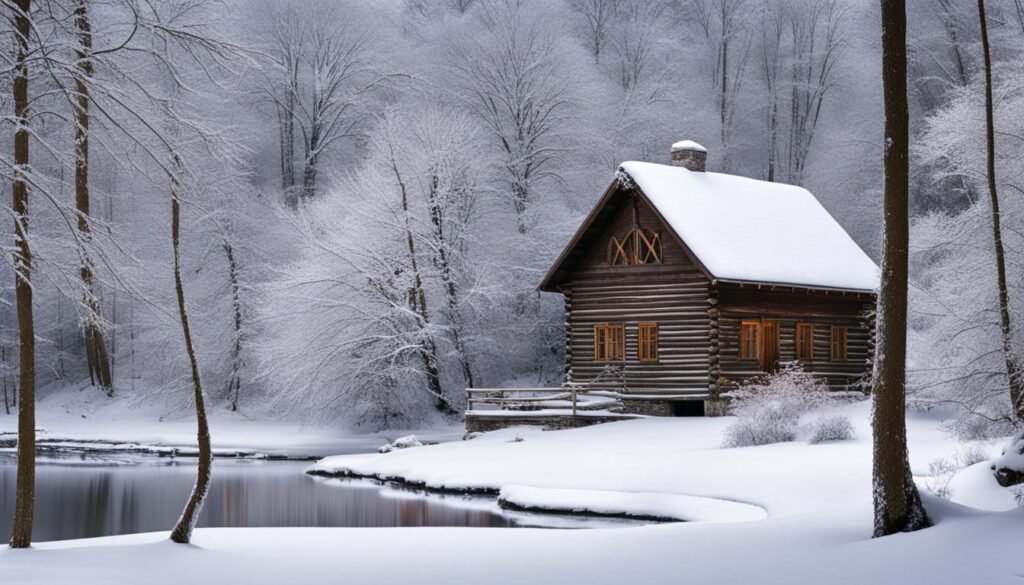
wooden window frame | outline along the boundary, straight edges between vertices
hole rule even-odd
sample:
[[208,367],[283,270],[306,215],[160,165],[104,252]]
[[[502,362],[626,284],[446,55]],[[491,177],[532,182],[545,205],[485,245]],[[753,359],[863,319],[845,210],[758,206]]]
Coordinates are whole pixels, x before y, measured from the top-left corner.
[[639,322],[637,326],[637,355],[638,361],[646,363],[659,362],[659,341],[658,337],[659,333],[658,323],[654,322]]
[[846,362],[848,359],[848,327],[844,325],[832,325],[830,332],[830,360],[834,362]]
[[[776,372],[780,357],[781,327],[779,319],[771,319],[762,318],[744,320],[740,321],[740,336],[739,359],[743,361],[755,361],[763,372]],[[774,359],[769,361],[769,347],[774,347]],[[774,333],[771,346],[769,346],[768,332]]]
[[625,325],[621,323],[605,323],[594,325],[594,362],[620,362],[625,361]]
[[664,250],[659,232],[648,230],[639,226],[634,226],[620,239],[614,235],[610,237],[608,244],[608,264],[612,266],[636,266],[662,263]]
[[[795,351],[797,361],[806,362],[813,362],[814,358],[814,324],[809,322],[797,322],[795,330]],[[805,331],[809,338],[804,341],[803,337]]]
[[[759,361],[760,357],[761,339],[761,320],[742,320],[740,323],[740,334],[739,359],[744,360]],[[750,340],[751,330],[753,333],[753,341]]]

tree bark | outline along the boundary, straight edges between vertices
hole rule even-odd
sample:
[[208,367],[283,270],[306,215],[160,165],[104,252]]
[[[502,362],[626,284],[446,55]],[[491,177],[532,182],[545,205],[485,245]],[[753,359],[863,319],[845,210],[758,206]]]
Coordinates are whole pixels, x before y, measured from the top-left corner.
[[[180,204],[178,191],[179,187],[177,176],[172,174],[170,178],[171,192],[173,265],[176,295],[184,342],[190,365],[197,420],[197,434],[199,453],[196,482],[182,514],[170,537],[172,541],[180,543],[189,543],[209,489],[212,475],[212,459],[211,442],[199,370],[188,321],[180,265]],[[180,159],[175,153],[173,159],[173,172],[180,172],[182,167]]]
[[222,244],[227,259],[229,271],[229,283],[231,288],[234,332],[231,353],[231,370],[226,389],[232,411],[237,411],[240,397],[240,374],[242,366],[241,354],[242,350],[242,313],[237,263],[231,242],[225,237]]
[[75,23],[78,34],[79,45],[76,50],[77,64],[75,110],[76,121],[75,132],[75,185],[77,220],[77,228],[79,233],[81,262],[80,274],[83,288],[83,301],[86,311],[82,325],[89,373],[91,382],[99,387],[110,397],[114,392],[110,363],[103,332],[100,306],[94,290],[93,263],[90,254],[91,236],[90,217],[89,164],[89,84],[93,71],[92,56],[92,33],[86,0],[78,0],[75,10]]
[[422,346],[419,352],[427,379],[428,391],[434,398],[435,409],[445,414],[453,414],[457,412],[444,394],[438,364],[436,343],[429,329],[430,319],[422,278],[415,250],[415,240],[412,228],[406,187],[392,152],[391,165],[400,189],[407,248],[413,276],[413,287],[410,291],[409,299],[412,309],[418,316],[420,332],[423,337]]
[[984,0],[978,0],[978,8],[985,76],[986,154],[988,188],[990,197],[995,261],[996,265],[1002,351],[1008,380],[1010,400],[1014,417],[1019,421],[1024,420],[1024,379],[1021,368],[1013,351],[1013,333],[1008,292],[1004,245],[1002,237],[1001,218],[996,178],[995,157],[994,109],[992,85],[992,71],[989,40]]
[[909,116],[907,98],[906,24],[905,0],[881,0],[883,57],[882,70],[885,112],[884,187],[884,223],[882,272],[878,308],[878,350],[872,385],[874,400],[872,413],[873,435],[873,455],[874,537],[927,528],[930,522],[910,473],[906,436],[905,399],[907,299],[909,231]]
[[29,139],[28,122],[29,110],[28,87],[28,41],[31,30],[30,18],[31,0],[17,0],[14,18],[17,51],[13,84],[13,95],[15,120],[14,151],[15,176],[12,185],[12,208],[15,218],[16,253],[14,258],[16,307],[19,332],[19,385],[21,397],[19,408],[15,508],[10,544],[13,549],[31,547],[34,510],[35,458],[35,342],[31,280],[32,256],[28,240],[28,187],[26,175],[29,171]]
[[465,331],[459,307],[459,293],[452,267],[452,262],[449,252],[449,243],[446,235],[444,213],[438,200],[439,196],[439,180],[436,175],[431,178],[431,187],[428,197],[429,212],[436,247],[435,264],[440,274],[447,305],[449,323],[452,334],[452,341],[460,361],[466,385],[471,389],[475,386],[471,365],[464,337]]

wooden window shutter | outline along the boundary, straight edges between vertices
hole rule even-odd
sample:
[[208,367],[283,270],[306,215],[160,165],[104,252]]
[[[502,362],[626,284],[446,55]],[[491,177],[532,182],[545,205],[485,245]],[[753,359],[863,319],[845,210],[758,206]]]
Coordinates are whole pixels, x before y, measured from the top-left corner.
[[810,323],[798,323],[796,326],[796,360],[801,361],[809,362],[814,360],[814,325]]
[[742,321],[740,327],[740,359],[751,360],[759,358],[760,334],[760,321]]
[[624,324],[610,324],[609,326],[608,361],[625,361],[625,329]]
[[842,362],[847,360],[847,326],[831,326],[831,336],[830,340],[831,352],[831,360],[837,362]]
[[637,352],[638,360],[642,362],[654,362],[658,360],[658,324],[653,322],[642,322],[638,324],[638,341]]
[[594,361],[598,362],[619,361],[623,361],[625,356],[625,330],[623,324],[600,324],[594,326]]

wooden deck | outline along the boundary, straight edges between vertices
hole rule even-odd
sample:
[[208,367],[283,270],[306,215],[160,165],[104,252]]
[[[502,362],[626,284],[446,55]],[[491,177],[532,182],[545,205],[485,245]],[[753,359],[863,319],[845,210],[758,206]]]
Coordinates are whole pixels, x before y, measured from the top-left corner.
[[557,388],[466,388],[467,399],[466,426],[467,433],[484,432],[515,426],[539,426],[545,429],[562,429],[636,418],[641,415],[623,413],[621,394],[614,388],[599,389],[570,386]]

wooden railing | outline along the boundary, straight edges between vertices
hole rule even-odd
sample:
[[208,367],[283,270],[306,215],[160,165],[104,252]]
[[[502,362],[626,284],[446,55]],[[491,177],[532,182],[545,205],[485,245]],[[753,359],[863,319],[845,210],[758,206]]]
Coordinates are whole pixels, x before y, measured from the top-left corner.
[[511,405],[524,405],[561,400],[569,400],[572,416],[576,416],[581,397],[598,397],[618,399],[626,388],[621,368],[614,366],[608,366],[593,379],[584,383],[571,383],[555,388],[546,387],[536,388],[466,388],[467,411],[473,411],[476,405],[494,405],[500,410],[506,410]]
[[500,410],[506,410],[514,406],[527,406],[533,403],[537,404],[559,400],[568,400],[572,415],[576,416],[582,398],[595,397],[603,398],[618,399],[620,395],[618,391],[614,389],[585,388],[575,385],[557,388],[466,388],[467,404],[467,411],[477,410],[479,405],[491,405]]

